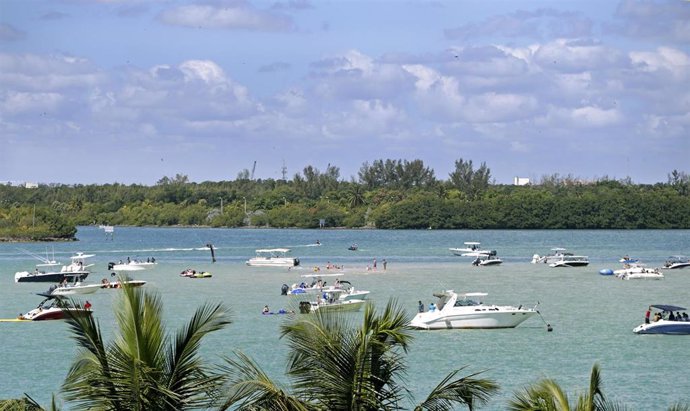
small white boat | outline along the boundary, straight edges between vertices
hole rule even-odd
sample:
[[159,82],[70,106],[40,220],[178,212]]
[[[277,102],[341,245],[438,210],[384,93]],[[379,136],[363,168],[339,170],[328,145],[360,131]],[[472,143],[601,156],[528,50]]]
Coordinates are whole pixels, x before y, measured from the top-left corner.
[[[308,300],[299,301],[299,312],[303,314],[318,312],[351,311],[359,311],[366,302],[365,299],[343,297],[343,295],[348,294],[348,290],[344,289],[334,289],[315,294],[315,298],[311,298]],[[365,294],[369,294],[368,290]],[[305,296],[309,296],[307,293]]]
[[679,306],[657,304],[649,306],[650,313],[653,309],[656,313],[654,319],[646,318],[645,323],[634,328],[633,332],[637,334],[657,334],[680,335],[690,335],[690,319],[688,318],[687,309]]
[[67,275],[64,281],[59,284],[51,286],[46,293],[50,295],[57,296],[77,295],[84,294],[92,294],[99,290],[103,286],[100,284],[83,284],[80,279],[80,275]]
[[500,265],[503,261],[496,255],[496,251],[492,251],[487,254],[482,254],[476,257],[472,264],[476,266],[483,266]]
[[531,263],[535,264],[539,263],[543,263],[548,264],[554,262],[562,257],[565,254],[566,248],[556,247],[551,249],[551,253],[548,254],[541,257],[538,253],[533,255]]
[[617,277],[625,280],[638,279],[663,279],[664,277],[663,273],[657,268],[647,268],[644,264],[638,263],[633,264],[628,264],[622,269],[614,270],[613,274]]
[[579,267],[586,266],[590,263],[587,256],[580,256],[574,255],[570,253],[565,253],[548,265],[551,267]]
[[536,308],[526,308],[521,305],[517,307],[511,306],[485,305],[480,299],[488,294],[484,293],[472,293],[458,294],[451,290],[446,290],[439,293],[433,293],[438,300],[431,309],[425,312],[419,312],[410,323],[411,327],[419,329],[480,329],[503,328],[514,328],[537,313]]
[[665,261],[664,267],[670,269],[679,269],[684,268],[690,266],[690,259],[684,256],[671,256]]
[[461,256],[465,256],[476,257],[483,254],[491,252],[487,250],[482,250],[480,247],[481,242],[464,242],[465,247],[461,248],[448,248],[454,255]]
[[128,258],[126,262],[120,261],[116,263],[114,262],[108,262],[108,271],[125,272],[142,271],[147,269],[151,269],[156,267],[158,263],[154,260],[148,259],[145,261],[136,259],[132,260]]
[[103,279],[100,285],[101,288],[108,289],[117,289],[121,288],[125,284],[134,287],[139,287],[145,285],[147,281],[139,280],[110,281],[106,279]]
[[300,265],[299,258],[289,257],[287,255],[291,250],[287,248],[277,248],[273,249],[256,249],[256,256],[246,261],[247,266],[272,267],[292,267]]
[[24,314],[18,315],[18,320],[31,321],[56,320],[65,319],[69,313],[74,316],[87,316],[92,314],[90,309],[91,305],[87,300],[84,307],[68,306],[69,303],[62,301],[58,302],[60,297],[50,295],[38,294],[46,297],[36,308]]
[[342,301],[353,300],[366,300],[371,292],[366,290],[356,290],[349,281],[337,279],[330,285],[323,281],[321,277],[338,277],[345,274],[339,273],[331,273],[333,274],[313,275],[302,275],[302,277],[309,278],[315,278],[311,284],[303,282],[289,286],[284,284],[281,291],[283,295],[299,296],[310,295],[321,295],[323,299],[328,299],[328,294],[332,293],[338,296],[338,299]]

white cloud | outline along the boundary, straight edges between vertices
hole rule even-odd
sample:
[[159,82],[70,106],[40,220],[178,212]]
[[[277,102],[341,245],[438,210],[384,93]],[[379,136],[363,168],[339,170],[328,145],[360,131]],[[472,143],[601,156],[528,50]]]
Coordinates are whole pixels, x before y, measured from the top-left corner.
[[293,23],[288,16],[274,12],[263,11],[253,8],[249,3],[239,2],[217,6],[208,4],[204,5],[200,4],[181,6],[166,10],[160,15],[160,19],[167,24],[198,28],[211,28],[239,30],[283,32],[293,30]]

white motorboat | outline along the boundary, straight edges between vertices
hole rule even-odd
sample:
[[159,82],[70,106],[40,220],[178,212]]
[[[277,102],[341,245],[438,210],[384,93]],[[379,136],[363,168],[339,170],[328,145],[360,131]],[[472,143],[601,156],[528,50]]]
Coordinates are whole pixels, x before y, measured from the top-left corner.
[[277,248],[273,249],[256,249],[256,256],[246,261],[247,266],[272,267],[290,267],[299,266],[299,258],[289,257],[287,255],[291,250],[287,248]]
[[89,268],[94,264],[86,264],[86,259],[95,256],[92,254],[85,254],[78,252],[75,256],[70,257],[71,261],[69,265],[62,265],[59,271],[57,268],[60,264],[54,261],[50,261],[36,266],[36,268],[33,272],[25,271],[15,273],[15,282],[51,282],[58,283],[64,281],[67,275],[78,275],[82,281],[90,274]]
[[465,256],[476,257],[483,254],[489,253],[489,250],[482,250],[480,247],[481,242],[464,242],[465,247],[461,248],[448,248],[454,255],[461,256]]
[[541,263],[549,264],[558,260],[565,254],[566,248],[556,247],[551,249],[551,253],[547,254],[548,255],[541,256],[538,254],[534,254],[531,262],[534,264]]
[[313,295],[320,294],[323,299],[328,299],[328,293],[334,293],[340,301],[357,300],[366,300],[371,292],[366,290],[356,290],[349,281],[337,279],[330,285],[323,281],[321,277],[338,277],[345,274],[339,273],[331,273],[333,274],[313,275],[302,275],[302,277],[315,279],[309,284],[302,282],[291,286],[283,285],[282,290],[282,295],[302,296],[311,294]]
[[59,300],[61,299],[57,296],[40,294],[46,298],[34,309],[24,314],[18,315],[18,320],[29,321],[56,320],[64,319],[68,316],[68,312],[74,316],[87,316],[93,314],[90,309],[91,305],[87,300],[83,307],[74,306],[70,306],[68,302]]
[[687,309],[680,306],[656,304],[649,307],[650,311],[657,311],[653,320],[647,317],[644,323],[634,328],[633,332],[637,334],[658,334],[681,335],[690,335],[690,319],[688,318]]
[[112,262],[108,262],[108,271],[125,272],[141,271],[154,268],[157,266],[157,262],[153,259],[147,259],[146,261],[134,259],[134,260],[127,258],[126,262],[121,261],[121,259],[118,263]]
[[79,295],[80,294],[90,294],[95,292],[102,288],[102,284],[83,284],[80,279],[80,275],[73,275],[71,274],[66,276],[65,280],[62,283],[51,286],[46,293],[46,294],[54,296]]
[[476,266],[483,266],[500,265],[503,261],[496,255],[496,251],[492,251],[487,254],[482,254],[476,257],[472,264]]
[[570,253],[565,253],[557,258],[551,263],[548,265],[551,267],[580,267],[589,265],[589,260],[587,256],[580,256],[574,255]]
[[670,256],[666,261],[664,265],[665,268],[674,269],[679,269],[684,268],[690,266],[690,259],[684,256]]
[[101,288],[108,289],[117,289],[122,288],[123,285],[128,285],[132,287],[139,287],[145,285],[147,281],[139,280],[127,280],[119,281],[121,280],[114,281],[110,281],[106,279],[103,279],[100,285]]
[[488,294],[475,292],[473,293],[457,294],[452,289],[433,294],[438,300],[431,309],[425,312],[420,312],[410,321],[410,326],[419,329],[480,329],[503,328],[514,328],[537,313],[536,308],[526,308],[521,305],[517,307],[511,306],[485,305],[480,299]]
[[626,264],[623,269],[616,270],[615,269],[613,273],[616,277],[627,280],[636,279],[663,279],[664,277],[663,273],[657,268],[649,268],[644,265],[645,264],[637,263],[634,264]]
[[[366,299],[350,298],[342,297],[349,292],[345,289],[333,289],[315,294],[315,298],[311,298],[308,300],[303,300],[299,302],[299,312],[303,314],[317,312],[352,311],[359,311],[366,302]],[[365,294],[369,294],[368,290]]]

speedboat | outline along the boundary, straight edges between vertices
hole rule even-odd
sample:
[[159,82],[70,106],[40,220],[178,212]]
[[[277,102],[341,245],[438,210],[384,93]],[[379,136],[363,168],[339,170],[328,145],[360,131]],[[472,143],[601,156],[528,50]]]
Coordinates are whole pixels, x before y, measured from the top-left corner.
[[556,260],[548,265],[551,267],[579,267],[586,266],[590,263],[587,256],[580,256],[574,255],[570,253],[565,253],[559,257],[555,259]]
[[[67,275],[78,275],[82,281],[90,274],[89,268],[94,264],[86,264],[86,259],[95,256],[92,254],[84,254],[80,252],[74,256],[70,257],[71,261],[69,265],[63,265],[58,272],[57,267],[60,263],[52,262],[37,265],[33,272],[24,271],[15,273],[15,282],[51,282],[58,283],[64,281]],[[44,270],[38,269],[48,267]]]
[[672,256],[667,259],[664,265],[665,268],[673,269],[677,269],[684,268],[690,266],[690,259],[684,256]]
[[80,275],[68,274],[62,283],[51,286],[46,293],[47,294],[55,296],[75,295],[82,294],[90,294],[95,292],[102,288],[102,284],[82,284]]
[[626,256],[623,257],[618,261],[624,264],[635,264],[640,262],[639,259],[631,257],[630,257],[626,255]]
[[476,242],[464,242],[465,247],[461,248],[448,248],[454,255],[461,256],[469,256],[476,257],[483,254],[490,253],[486,250],[481,250],[480,245],[482,243]]
[[634,328],[633,332],[637,334],[659,334],[682,335],[690,335],[690,319],[688,318],[687,309],[679,306],[657,304],[650,306],[649,311],[653,310],[657,312],[654,319],[650,322],[646,322]]
[[87,300],[83,307],[75,306],[70,306],[68,302],[60,299],[60,297],[51,295],[38,294],[46,297],[36,308],[24,314],[20,314],[18,320],[31,321],[54,320],[60,320],[65,318],[69,315],[76,316],[87,316],[93,314],[90,309],[91,305]]
[[[366,300],[371,292],[366,290],[356,290],[349,281],[336,279],[334,283],[329,285],[321,279],[321,277],[342,276],[342,273],[332,273],[334,274],[312,275],[302,275],[302,277],[315,279],[310,285],[303,282],[291,286],[283,285],[282,292],[285,295],[290,295],[303,296],[306,294],[319,294],[323,296],[324,294],[333,293],[342,301],[353,300]],[[324,295],[323,299],[328,299]]]
[[124,272],[131,271],[142,271],[146,269],[151,269],[156,267],[157,263],[154,259],[147,259],[146,261],[140,260],[131,260],[128,258],[126,263],[121,261],[117,263],[113,262],[108,262],[108,271]]
[[428,311],[418,313],[410,323],[411,327],[419,329],[480,329],[503,328],[514,328],[537,313],[536,308],[526,308],[521,305],[517,307],[511,306],[485,305],[481,300],[487,293],[478,292],[458,294],[451,290],[447,290],[433,294],[437,299],[435,305]]
[[348,292],[344,289],[334,289],[326,291],[322,293],[317,293],[315,299],[305,300],[299,302],[299,312],[305,314],[319,312],[352,311],[359,311],[366,302],[366,299],[352,298],[351,299],[341,297]]
[[348,250],[353,251],[357,251],[358,249],[358,245],[355,243],[351,245],[348,248]]
[[551,253],[547,254],[548,255],[541,256],[538,254],[534,254],[531,262],[534,264],[540,263],[544,263],[549,264],[556,261],[562,257],[565,253],[566,248],[556,247],[551,249]]
[[298,258],[290,257],[286,254],[290,252],[290,249],[284,248],[278,248],[274,249],[256,249],[256,256],[246,261],[247,266],[287,267],[299,266],[300,262]]
[[106,289],[118,289],[123,287],[123,285],[128,285],[132,287],[139,287],[145,285],[147,281],[139,280],[134,280],[128,279],[120,281],[121,280],[114,281],[110,281],[105,278],[101,281],[100,287]]
[[492,251],[487,254],[481,254],[474,260],[472,264],[476,266],[481,266],[500,265],[503,261],[496,255],[496,251]]
[[627,280],[634,279],[663,279],[664,277],[663,273],[657,268],[647,268],[644,264],[638,263],[633,264],[627,264],[623,269],[615,270],[613,273],[616,277]]

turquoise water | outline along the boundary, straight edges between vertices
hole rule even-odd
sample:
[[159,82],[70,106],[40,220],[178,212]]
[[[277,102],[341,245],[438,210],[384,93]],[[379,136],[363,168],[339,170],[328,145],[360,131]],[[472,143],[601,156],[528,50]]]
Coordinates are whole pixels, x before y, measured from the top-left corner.
[[[277,380],[285,383],[285,345],[278,337],[282,316],[261,316],[261,309],[266,303],[274,310],[289,306],[288,297],[280,296],[280,285],[300,282],[300,275],[311,273],[310,267],[330,262],[344,265],[347,279],[358,288],[372,291],[370,297],[379,308],[394,297],[413,315],[418,299],[430,303],[434,290],[488,291],[487,303],[532,305],[539,301],[539,310],[555,330],[549,333],[540,317],[532,318],[514,330],[448,330],[417,333],[408,357],[408,386],[419,401],[450,371],[467,365],[466,372],[482,371],[501,385],[501,390],[484,409],[503,410],[513,391],[544,377],[555,378],[574,399],[576,393],[586,389],[592,364],[601,363],[605,393],[639,410],[663,409],[677,401],[690,402],[689,336],[637,336],[630,331],[643,320],[645,308],[651,303],[690,305],[690,270],[665,270],[664,281],[624,281],[597,274],[601,268],[618,268],[621,255],[637,256],[650,266],[660,266],[669,254],[690,254],[690,230],[509,231],[505,230],[457,231],[306,230],[174,228],[116,228],[112,241],[96,227],[79,227],[78,243],[0,243],[0,318],[11,318],[36,306],[42,299],[33,293],[44,291],[50,284],[18,284],[13,281],[14,272],[32,269],[36,261],[19,249],[43,255],[48,252],[64,263],[76,250],[96,254],[91,282],[105,278],[107,262],[122,259],[156,257],[159,266],[134,277],[148,281],[146,288],[160,292],[165,304],[166,323],[171,330],[187,321],[197,306],[206,301],[222,301],[231,309],[233,324],[209,337],[202,351],[212,362],[221,363],[220,357],[239,349],[253,357]],[[59,390],[76,350],[63,321],[28,323],[0,323],[0,398],[21,397],[24,391],[44,404]],[[289,247],[302,263],[302,269],[251,268],[243,263],[257,248]],[[528,263],[534,253],[544,254],[557,245],[590,257],[591,264],[586,268],[558,269]],[[464,241],[480,241],[484,247],[497,250],[505,264],[494,267],[471,267],[470,259],[452,256],[447,248],[461,246]],[[106,335],[110,335],[114,323],[111,306],[119,291],[103,289],[88,297]],[[177,276],[187,267],[213,272],[213,278],[196,280]],[[206,243],[213,243],[218,261],[213,264]],[[346,250],[351,243],[359,244],[359,252]],[[378,270],[366,271],[376,257]],[[381,266],[384,257],[388,262],[387,271]],[[362,313],[353,313],[353,320],[359,319]]]

